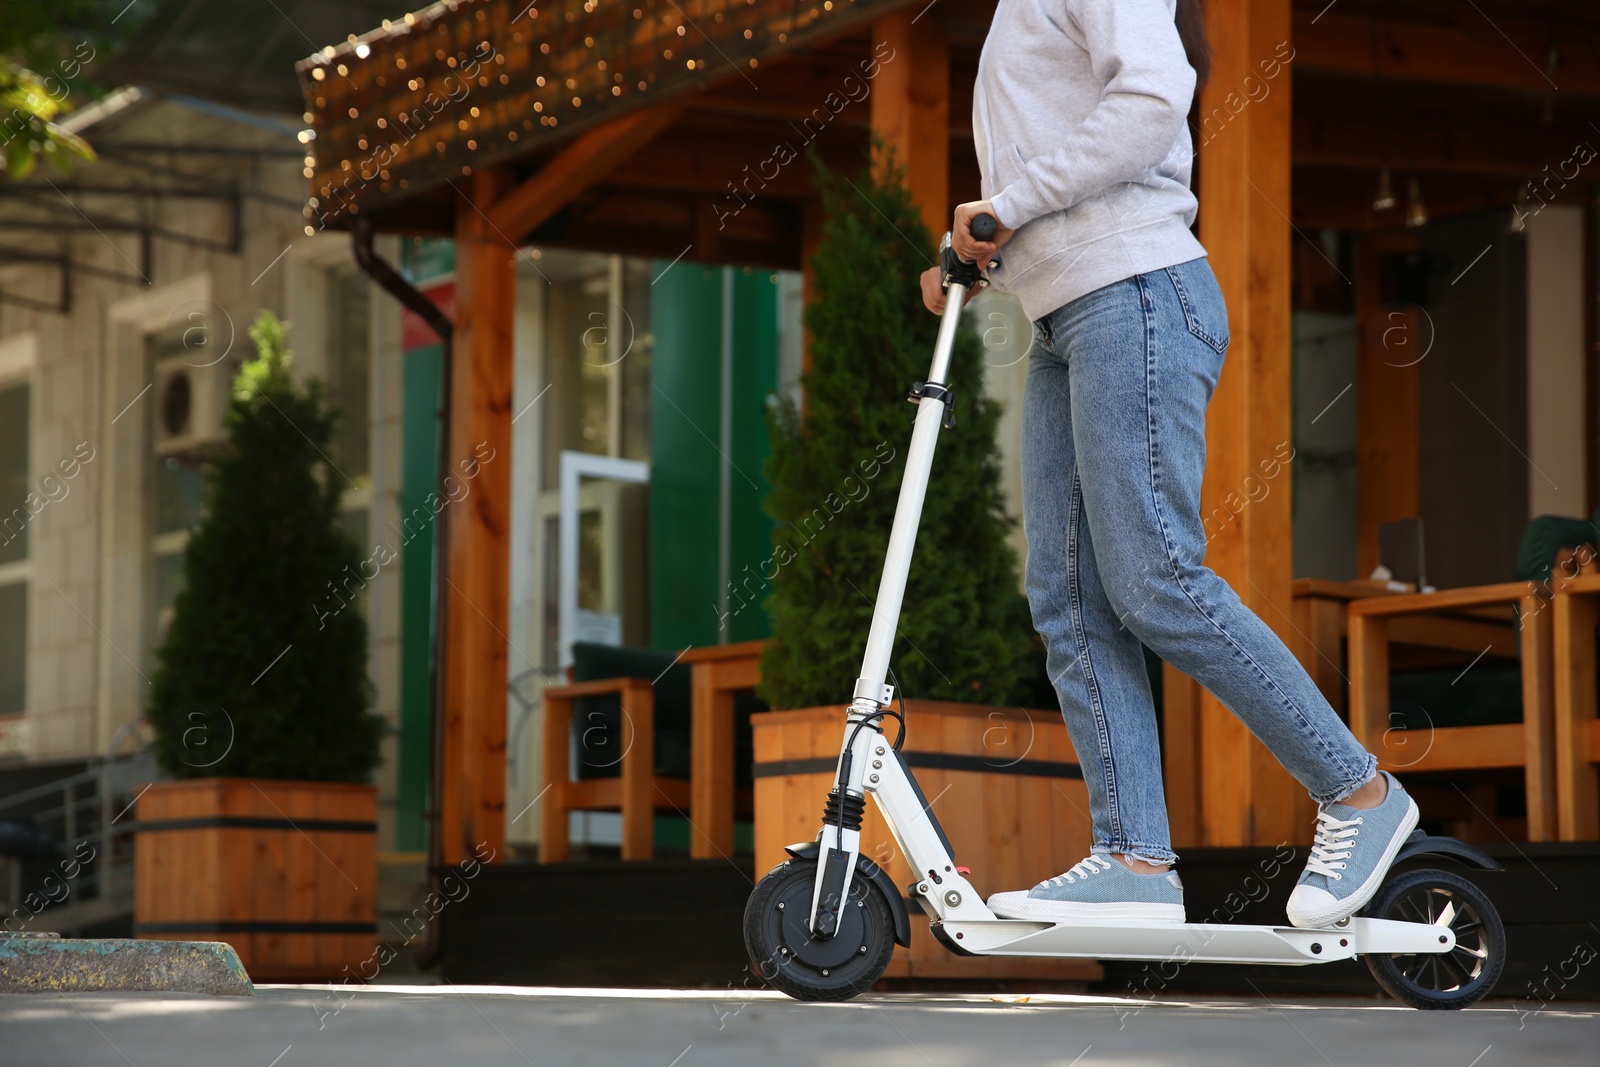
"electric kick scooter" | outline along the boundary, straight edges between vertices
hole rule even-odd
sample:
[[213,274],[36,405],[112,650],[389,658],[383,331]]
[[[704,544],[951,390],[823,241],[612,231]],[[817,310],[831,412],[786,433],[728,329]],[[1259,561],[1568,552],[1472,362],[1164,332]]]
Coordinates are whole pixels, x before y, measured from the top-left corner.
[[[1503,925],[1490,899],[1470,881],[1450,871],[1429,868],[1394,870],[1362,913],[1327,928],[1199,923],[1063,922],[997,918],[956,863],[950,843],[899,751],[905,736],[905,716],[890,709],[896,692],[885,680],[938,434],[950,421],[949,362],[967,291],[983,281],[980,268],[955,256],[947,233],[941,243],[940,264],[947,300],[927,381],[913,384],[909,399],[919,405],[861,671],[855,683],[836,773],[817,840],[787,847],[790,858],[764,876],[747,902],[743,931],[753,969],[771,984],[799,1000],[846,1000],[870,989],[884,972],[896,944],[910,945],[907,904],[885,870],[860,852],[860,827],[868,795],[873,798],[915,876],[906,893],[930,919],[929,931],[954,953],[972,955],[1302,965],[1363,957],[1382,989],[1414,1008],[1461,1008],[1487,995],[1503,969],[1506,949]],[[1396,868],[1421,855],[1442,855],[1476,869],[1500,870],[1494,859],[1464,842],[1415,832],[1396,855]],[[990,239],[996,222],[982,215],[971,225],[974,237]],[[899,736],[891,744],[881,728],[886,715],[900,720]]]

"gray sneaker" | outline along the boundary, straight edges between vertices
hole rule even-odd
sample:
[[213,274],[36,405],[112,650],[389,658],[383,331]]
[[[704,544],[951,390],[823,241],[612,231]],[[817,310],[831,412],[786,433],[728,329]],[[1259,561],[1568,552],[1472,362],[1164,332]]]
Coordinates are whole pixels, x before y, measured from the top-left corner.
[[1117,922],[1184,923],[1182,882],[1174,871],[1138,875],[1120,862],[1098,854],[1090,856],[1063,874],[1041,882],[1031,890],[994,893],[988,900],[988,906],[998,917],[1065,922]]
[[1376,809],[1360,809],[1338,802],[1323,805],[1318,815],[1315,837],[1308,863],[1290,897],[1287,908],[1288,919],[1295,927],[1312,928],[1327,926],[1354,914],[1374,896],[1402,844],[1417,825],[1419,814],[1417,806],[1393,775],[1385,771],[1389,793]]

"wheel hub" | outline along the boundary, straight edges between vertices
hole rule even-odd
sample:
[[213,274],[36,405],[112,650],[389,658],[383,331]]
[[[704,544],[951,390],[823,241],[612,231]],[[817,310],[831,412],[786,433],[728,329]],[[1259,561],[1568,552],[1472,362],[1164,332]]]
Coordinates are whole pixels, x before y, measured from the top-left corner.
[[780,942],[780,954],[786,953],[790,959],[812,968],[832,970],[862,954],[867,938],[864,908],[854,897],[841,911],[837,931],[832,938],[820,939],[811,936],[808,923],[813,893],[810,881],[796,881],[779,896],[778,907]]

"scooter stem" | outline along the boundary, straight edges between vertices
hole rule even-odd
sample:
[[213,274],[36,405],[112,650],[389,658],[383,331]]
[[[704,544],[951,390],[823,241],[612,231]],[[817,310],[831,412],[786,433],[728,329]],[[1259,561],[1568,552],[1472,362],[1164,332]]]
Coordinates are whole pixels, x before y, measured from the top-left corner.
[[[862,730],[891,699],[884,682],[896,632],[937,439],[952,397],[946,379],[967,291],[981,280],[980,268],[955,256],[947,233],[940,247],[940,270],[947,297],[927,381],[915,384],[910,395],[919,404],[860,675],[856,682],[847,720],[855,725],[847,730],[830,798],[830,809],[818,838],[817,868],[807,929],[823,940],[837,933],[840,910],[845,906],[860,848],[860,814],[868,780],[868,749],[880,734],[877,728],[864,737]],[[984,214],[975,219],[972,232],[979,240],[988,240],[994,232],[994,219]],[[869,782],[878,783],[884,775],[873,772]],[[892,775],[881,761],[871,765]]]
[[[919,401],[915,422],[861,670],[855,685],[854,698],[884,703],[884,687],[939,431],[944,419],[946,402],[938,396],[924,395]],[[968,286],[952,281],[949,287],[927,383],[946,385],[950,361]]]

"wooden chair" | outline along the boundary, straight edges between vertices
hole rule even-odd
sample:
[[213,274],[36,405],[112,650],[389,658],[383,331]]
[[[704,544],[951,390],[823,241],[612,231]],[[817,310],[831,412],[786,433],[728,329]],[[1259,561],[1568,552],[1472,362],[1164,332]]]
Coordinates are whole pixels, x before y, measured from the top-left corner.
[[1600,580],[1591,563],[1576,577],[1555,583],[1553,605],[1553,636],[1557,833],[1560,840],[1592,840],[1600,838],[1600,721],[1597,716],[1596,626],[1600,624]]
[[[657,777],[654,772],[654,697],[649,679],[616,678],[546,688],[543,695],[544,719],[542,760],[544,791],[541,800],[540,862],[565,862],[570,856],[568,813],[573,810],[620,810],[622,817],[621,857],[626,860],[652,859],[654,848],[654,817],[657,806],[685,808],[689,802],[689,782],[684,779]],[[578,781],[571,778],[569,745],[574,701],[580,698],[611,695],[621,698],[624,752],[618,777]]]
[[1372,597],[1402,595],[1410,590],[1411,586],[1395,589],[1390,583],[1370,580],[1346,581],[1304,578],[1294,580],[1291,587],[1291,619],[1294,636],[1292,649],[1319,689],[1341,716],[1346,714],[1346,678],[1341,669],[1346,659],[1345,648],[1348,627],[1347,606],[1350,601]]
[[760,640],[689,649],[679,659],[692,668],[693,712],[691,735],[692,753],[692,826],[690,844],[690,858],[727,858],[733,854],[735,818],[738,812],[753,813],[753,791],[750,785],[740,784],[737,763],[736,740],[740,736],[736,713],[736,694],[754,688],[760,680],[759,661],[767,642]]
[[[1354,600],[1348,605],[1350,726],[1355,736],[1391,770],[1421,772],[1522,768],[1527,800],[1527,838],[1534,841],[1553,840],[1557,835],[1552,615],[1549,599],[1536,583],[1517,582],[1436,592]],[[1390,731],[1390,643],[1413,644],[1470,655],[1493,655],[1520,660],[1523,721],[1503,724],[1434,727],[1423,740],[1404,736],[1421,731]],[[1386,744],[1392,735],[1400,744]]]

